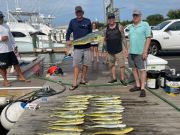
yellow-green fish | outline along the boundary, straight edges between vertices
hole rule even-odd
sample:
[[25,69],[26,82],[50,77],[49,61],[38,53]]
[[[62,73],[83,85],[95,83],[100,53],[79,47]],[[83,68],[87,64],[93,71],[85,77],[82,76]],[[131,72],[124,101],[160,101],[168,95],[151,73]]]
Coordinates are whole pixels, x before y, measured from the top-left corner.
[[90,113],[92,114],[87,114],[87,116],[96,117],[113,117],[117,116],[122,117],[122,114],[120,113]]
[[95,110],[99,110],[103,111],[108,110],[124,110],[125,108],[123,106],[119,105],[111,105],[113,106],[109,106],[97,107],[93,109]]
[[64,107],[62,108],[56,108],[57,111],[63,110],[66,111],[78,111],[87,110],[87,107],[75,107],[77,108],[71,107],[72,108],[68,107]]
[[51,117],[49,118],[56,117],[70,119],[76,119],[85,117],[85,114],[81,114],[69,115],[71,114],[67,115],[69,114],[65,115],[57,114],[58,115],[54,114],[49,116]]
[[43,134],[40,135],[81,135],[81,133],[79,132],[65,132],[59,131],[61,132],[54,132]]
[[61,123],[71,123],[84,121],[84,118],[79,118],[77,119],[62,119],[55,121],[51,122],[54,124]]
[[101,107],[115,105],[121,105],[121,102],[114,102],[116,103],[108,102],[110,103],[106,102],[108,103],[93,103],[91,104],[92,106]]
[[51,124],[51,126],[66,126],[64,125],[68,126],[75,125],[80,125],[84,123],[84,119],[83,121],[71,122],[67,122],[59,123],[61,122]]
[[90,126],[87,128],[112,128],[110,129],[119,128],[125,128],[126,126],[126,124],[101,124],[97,125]]
[[75,39],[72,43],[72,45],[82,45],[87,44],[93,42],[100,42],[104,40],[104,31],[97,31],[99,32],[94,32],[87,35],[82,38],[80,38],[76,40]]
[[96,124],[106,125],[109,124],[113,125],[116,124],[122,124],[122,121],[117,120],[109,121],[104,120],[102,121],[93,121],[95,125]]
[[113,121],[122,120],[122,116],[118,117],[120,116],[116,116],[112,117],[105,117],[107,118],[100,117],[92,118],[89,120],[94,121]]
[[68,131],[81,132],[83,131],[83,129],[77,126],[50,126],[49,129],[61,131]]
[[108,134],[113,135],[120,135],[127,134],[133,131],[135,129],[131,128],[123,128],[125,129],[117,130],[105,130],[94,133],[93,135],[110,135]]
[[93,103],[103,103],[110,102],[111,103],[122,102],[122,100],[118,99],[115,99],[111,100],[107,100],[109,101],[105,100],[93,100]]
[[105,113],[121,113],[125,111],[123,110],[102,110],[100,111],[93,111],[93,113],[102,113],[100,114]]

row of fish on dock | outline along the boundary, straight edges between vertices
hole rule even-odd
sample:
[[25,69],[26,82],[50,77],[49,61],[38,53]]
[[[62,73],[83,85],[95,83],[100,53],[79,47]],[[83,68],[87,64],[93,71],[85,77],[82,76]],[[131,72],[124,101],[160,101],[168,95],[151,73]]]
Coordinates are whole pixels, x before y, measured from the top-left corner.
[[125,109],[122,105],[122,101],[120,97],[121,96],[111,95],[74,95],[72,96],[68,96],[62,106],[51,110],[52,114],[50,114],[49,119],[48,128],[48,132],[39,134],[42,135],[109,135],[107,134],[116,135],[124,135],[129,133],[133,131],[134,129],[130,127],[127,127],[127,125],[123,123],[122,118],[123,120],[123,113]]

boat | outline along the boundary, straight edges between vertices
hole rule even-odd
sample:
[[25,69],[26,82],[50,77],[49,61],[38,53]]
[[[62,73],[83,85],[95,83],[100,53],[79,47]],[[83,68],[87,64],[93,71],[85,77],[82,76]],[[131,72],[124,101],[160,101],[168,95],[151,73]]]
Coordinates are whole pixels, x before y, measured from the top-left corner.
[[[26,79],[27,78],[28,78],[34,75],[38,76],[42,74],[43,72],[43,65],[44,57],[21,57],[23,58],[18,58],[19,60],[20,67]],[[18,78],[18,76],[15,71],[13,67],[10,67],[8,70],[8,75],[7,73],[8,80],[17,80]],[[3,79],[1,75],[0,76],[0,81],[4,80]]]
[[[54,18],[51,16],[46,17],[41,14],[37,12],[28,12],[22,11],[22,9],[17,7],[15,11],[12,11],[8,10],[7,13],[8,17],[7,21],[7,25],[9,26],[12,33],[14,37],[20,53],[23,53],[34,52],[34,49],[41,48],[39,49],[48,48],[64,48],[65,46],[65,44],[59,43],[58,43],[56,35],[57,30],[51,27],[50,22],[52,21],[49,21]],[[36,42],[32,41],[34,40],[33,35],[36,35]],[[45,20],[50,20],[48,21],[46,22]],[[36,45],[33,44],[36,43]]]

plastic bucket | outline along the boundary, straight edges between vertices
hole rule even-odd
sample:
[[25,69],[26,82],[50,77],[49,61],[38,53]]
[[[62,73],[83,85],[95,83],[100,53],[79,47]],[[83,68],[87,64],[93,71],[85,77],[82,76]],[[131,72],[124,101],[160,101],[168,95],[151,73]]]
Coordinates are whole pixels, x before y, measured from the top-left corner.
[[150,70],[148,71],[147,72],[147,87],[151,89],[158,89],[160,87],[159,83],[160,71],[156,71]]
[[161,70],[160,77],[160,86],[163,88],[167,87],[166,86],[166,77],[168,74],[172,74],[173,73],[169,70]]
[[167,93],[171,93],[178,94],[180,93],[180,76],[168,74],[166,77],[166,85],[165,90]]

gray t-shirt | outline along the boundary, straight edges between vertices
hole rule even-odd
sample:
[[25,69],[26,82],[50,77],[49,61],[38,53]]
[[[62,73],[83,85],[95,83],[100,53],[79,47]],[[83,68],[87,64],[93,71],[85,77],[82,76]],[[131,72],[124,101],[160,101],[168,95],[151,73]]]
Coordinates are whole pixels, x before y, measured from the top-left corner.
[[11,52],[14,50],[15,45],[15,41],[12,35],[8,26],[9,25],[3,24],[1,25],[0,26],[0,37],[4,36],[8,36],[8,40],[6,41],[5,42],[0,40],[0,53],[4,53]]

